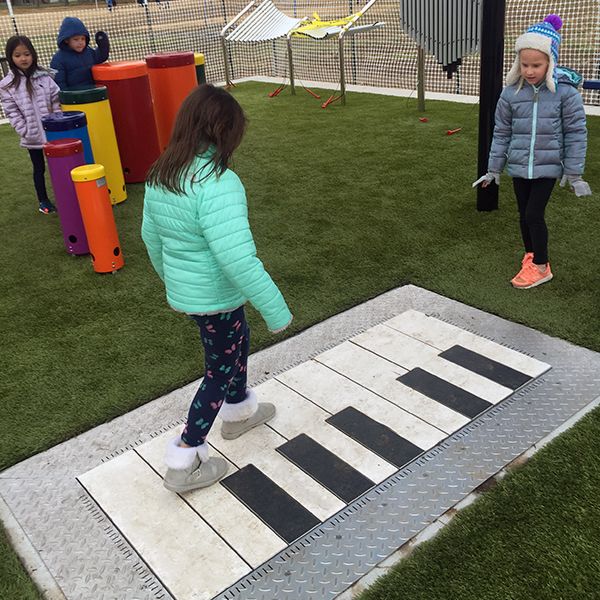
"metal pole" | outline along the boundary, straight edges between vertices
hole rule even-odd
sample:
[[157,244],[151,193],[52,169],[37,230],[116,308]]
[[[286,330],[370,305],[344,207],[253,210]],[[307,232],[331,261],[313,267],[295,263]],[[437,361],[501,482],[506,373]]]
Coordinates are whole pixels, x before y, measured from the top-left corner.
[[425,53],[423,48],[420,46],[418,47],[417,62],[417,78],[418,76],[417,87],[418,111],[421,113],[425,111],[425,80],[424,82],[425,74]]
[[20,35],[18,29],[15,16],[14,14],[12,5],[11,0],[6,0],[7,4],[8,12],[13,24],[13,27],[17,36]]
[[[489,155],[489,150],[493,135],[495,110],[498,99],[502,90],[504,49],[505,0],[482,0],[482,7],[480,47],[480,98],[479,127],[478,178],[486,173]],[[477,187],[477,211],[489,211],[498,209],[498,187],[492,182],[488,187]]]
[[292,95],[296,95],[295,84],[294,71],[292,51],[290,35],[288,33],[287,40],[287,45],[289,68],[289,73],[291,93]]

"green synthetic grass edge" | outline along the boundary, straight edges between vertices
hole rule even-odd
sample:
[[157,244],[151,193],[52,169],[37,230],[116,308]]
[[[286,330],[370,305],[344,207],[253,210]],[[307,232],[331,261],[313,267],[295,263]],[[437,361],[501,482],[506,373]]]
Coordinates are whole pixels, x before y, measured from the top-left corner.
[[4,529],[0,523],[0,597],[4,600],[41,600],[43,596],[31,579],[11,545]]
[[494,488],[482,495],[474,504],[459,512],[435,538],[421,545],[363,593],[357,596],[357,600],[589,600],[600,598],[600,461],[600,409],[595,409],[572,428],[540,451],[523,467],[511,473]]

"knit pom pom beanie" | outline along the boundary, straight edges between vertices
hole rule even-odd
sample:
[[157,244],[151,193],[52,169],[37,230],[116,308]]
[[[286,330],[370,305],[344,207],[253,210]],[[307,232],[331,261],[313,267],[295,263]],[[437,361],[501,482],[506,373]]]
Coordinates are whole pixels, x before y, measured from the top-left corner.
[[557,83],[556,68],[558,63],[559,47],[562,38],[558,32],[562,26],[562,20],[557,14],[551,14],[546,17],[543,22],[533,25],[523,34],[517,38],[515,45],[516,56],[515,61],[508,74],[506,81],[507,85],[512,85],[520,81],[521,77],[520,66],[520,51],[526,49],[533,49],[545,53],[548,57],[549,61],[549,65],[546,76],[546,85],[550,91],[555,92]]

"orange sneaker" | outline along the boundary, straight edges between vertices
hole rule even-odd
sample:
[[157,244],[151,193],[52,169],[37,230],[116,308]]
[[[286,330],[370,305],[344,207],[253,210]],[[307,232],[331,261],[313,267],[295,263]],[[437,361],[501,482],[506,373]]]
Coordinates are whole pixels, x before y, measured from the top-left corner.
[[523,257],[522,260],[522,267],[523,267],[528,263],[532,262],[534,257],[534,253],[532,252],[526,252]]
[[549,262],[542,273],[533,262],[528,262],[521,270],[511,281],[513,287],[520,289],[527,289],[532,288],[549,281],[553,278]]

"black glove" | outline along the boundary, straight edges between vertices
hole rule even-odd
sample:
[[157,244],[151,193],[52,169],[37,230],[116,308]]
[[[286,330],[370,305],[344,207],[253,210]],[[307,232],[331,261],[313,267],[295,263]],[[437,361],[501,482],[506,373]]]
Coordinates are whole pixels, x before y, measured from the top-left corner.
[[101,45],[106,43],[108,40],[108,36],[105,32],[101,31],[97,31],[95,35],[95,40],[97,45]]

